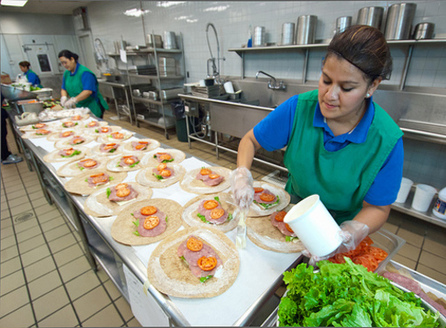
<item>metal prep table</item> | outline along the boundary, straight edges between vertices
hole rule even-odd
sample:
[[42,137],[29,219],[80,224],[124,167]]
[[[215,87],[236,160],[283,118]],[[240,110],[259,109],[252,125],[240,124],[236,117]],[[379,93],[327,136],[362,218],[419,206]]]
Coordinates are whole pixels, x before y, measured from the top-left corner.
[[[121,119],[121,115],[124,115],[130,118],[129,119],[132,126],[134,117],[136,123],[136,114],[134,108],[132,114],[132,108],[133,108],[130,104],[129,96],[130,88],[128,84],[124,83],[104,81],[105,80],[98,80],[100,90],[102,95],[106,97],[112,98],[114,101],[117,114],[119,120]],[[129,112],[128,113],[120,111],[118,103],[119,98],[115,89],[123,90],[124,96],[125,104]]]
[[[207,299],[173,299],[157,291],[147,280],[146,266],[137,255],[134,247],[125,246],[114,241],[110,233],[112,221],[102,218],[95,218],[84,213],[83,208],[86,197],[76,196],[66,192],[63,187],[64,179],[56,175],[56,168],[43,162],[43,156],[48,152],[41,147],[35,145],[30,139],[23,139],[24,145],[31,155],[33,165],[37,172],[43,189],[48,194],[49,202],[53,201],[80,234],[82,241],[90,252],[86,254],[92,269],[96,270],[95,260],[100,263],[125,298],[129,301],[129,295],[126,280],[123,273],[123,267],[128,268],[144,287],[148,294],[156,303],[166,316],[166,324],[182,326],[201,325],[189,320],[190,314],[186,311],[180,311],[178,304],[195,307],[218,301],[218,297]],[[282,285],[282,272],[296,265],[302,261],[302,257],[295,254],[282,254],[266,251],[257,247],[248,240],[246,249],[240,251],[241,271],[243,265],[251,265],[258,262],[262,264],[262,271],[271,271],[280,264],[284,267],[275,273],[274,279],[257,291],[259,295],[231,324],[236,326],[261,325],[278,304],[280,298],[275,295],[276,290]],[[229,325],[225,323],[219,324],[220,320],[231,315],[225,308],[216,308],[210,307],[205,310],[213,317],[211,325]],[[246,286],[246,281],[255,280],[255,277],[245,276],[241,272],[233,286],[239,281],[240,292],[248,298],[256,294],[256,290],[251,290]],[[224,305],[235,310],[244,300],[238,298],[236,303],[231,297],[231,302]],[[232,287],[220,296],[230,297],[231,293],[236,287]],[[263,254],[257,257],[250,256],[252,249]],[[16,127],[16,132],[20,137],[21,133]],[[143,138],[143,135],[134,135],[139,138]],[[281,263],[285,257],[286,263]],[[167,145],[161,146],[169,149]],[[249,258],[248,262],[242,262]]]

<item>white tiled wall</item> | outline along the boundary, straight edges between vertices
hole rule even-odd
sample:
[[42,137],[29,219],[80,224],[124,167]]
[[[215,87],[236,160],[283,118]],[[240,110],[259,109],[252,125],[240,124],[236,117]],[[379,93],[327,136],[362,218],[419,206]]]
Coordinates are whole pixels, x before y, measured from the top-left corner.
[[[235,1],[228,2],[220,1],[184,1],[170,2],[168,7],[160,7],[160,3],[166,4],[166,2],[142,1],[142,9],[148,12],[142,17],[127,17],[123,13],[126,9],[139,8],[140,1],[110,1],[106,3],[99,1],[88,4],[88,12],[94,37],[100,37],[108,51],[113,51],[113,41],[123,39],[134,45],[144,45],[144,30],[148,33],[162,34],[166,30],[181,33],[184,39],[186,67],[190,75],[188,81],[193,82],[206,77],[206,61],[210,56],[206,40],[206,25],[210,22],[214,24],[217,30],[222,57],[226,59],[220,63],[222,75],[241,75],[241,58],[235,53],[227,50],[240,47],[247,42],[249,27],[265,26],[267,42],[279,42],[282,24],[286,22],[296,22],[298,16],[309,14],[318,16],[316,40],[330,39],[334,33],[336,17],[350,15],[355,23],[360,8],[371,6],[380,6],[386,9],[391,5],[402,1]],[[416,45],[407,82],[408,86],[446,87],[446,45]],[[247,55],[246,68],[246,76],[254,76],[259,69],[281,78],[301,79],[304,54],[300,51],[282,53],[257,53]],[[446,1],[439,0],[409,1],[418,4],[414,24],[426,21],[435,23],[435,31],[438,36],[446,37]],[[391,80],[385,83],[398,84],[401,78],[401,70],[404,64],[407,46],[397,46],[393,45],[391,49],[394,60],[394,70]],[[321,60],[326,52],[319,50],[311,50],[309,63],[308,80],[317,80],[319,75]],[[216,52],[215,36],[210,29],[209,37],[214,56]]]

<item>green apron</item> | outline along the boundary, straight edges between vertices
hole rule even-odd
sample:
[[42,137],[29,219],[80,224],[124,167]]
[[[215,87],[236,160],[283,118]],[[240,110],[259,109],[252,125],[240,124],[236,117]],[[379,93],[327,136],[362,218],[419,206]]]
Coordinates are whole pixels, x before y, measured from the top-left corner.
[[[73,75],[71,75],[69,70],[65,71],[63,77],[65,84],[65,89],[70,97],[75,97],[84,91],[81,79],[84,72],[88,72],[94,75],[93,72],[84,66],[79,64],[76,73]],[[96,80],[97,96],[96,98],[91,95],[87,98],[77,103],[77,107],[86,107],[90,109],[92,113],[98,117],[102,117],[101,105],[105,110],[109,109],[108,105],[102,96],[99,92],[97,78]]]
[[324,143],[323,129],[314,127],[313,122],[316,106],[318,102],[318,89],[299,95],[293,127],[288,145],[284,157],[284,163],[289,171],[289,177],[285,190],[301,199],[317,193],[324,204],[339,224],[347,220],[352,220],[362,207],[365,196],[382,166],[398,140],[403,134],[397,125],[385,111],[374,102],[375,114],[367,135],[366,141],[360,144],[352,143],[337,151],[331,152],[325,150]]

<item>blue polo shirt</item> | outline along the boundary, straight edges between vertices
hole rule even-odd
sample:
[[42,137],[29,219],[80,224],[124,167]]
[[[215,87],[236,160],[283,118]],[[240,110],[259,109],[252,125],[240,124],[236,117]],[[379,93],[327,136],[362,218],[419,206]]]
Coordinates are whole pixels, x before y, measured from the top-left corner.
[[[293,126],[298,98],[297,94],[284,102],[274,110],[265,118],[254,127],[254,135],[256,139],[263,148],[268,151],[278,150],[284,147],[288,144]],[[396,199],[401,184],[404,155],[402,138],[400,138],[387,158],[364,199],[367,203],[378,206],[384,206],[392,204]],[[322,114],[318,103],[316,107],[313,123],[313,127],[323,129],[324,137],[324,146],[327,151],[336,151],[341,149],[351,143],[361,143],[366,140],[368,131],[374,117],[375,108],[371,99],[368,102],[368,107],[363,117],[356,127],[348,133],[337,136],[334,135]]]
[[[81,81],[83,88],[83,90],[88,90],[93,92],[92,96],[95,98],[97,97],[97,93],[96,76],[93,74],[89,72],[84,72],[81,77]],[[80,64],[78,62],[77,64],[74,73],[70,72],[70,76],[72,76],[76,75]],[[62,83],[62,89],[65,90],[65,80],[63,80]]]
[[42,87],[40,79],[36,73],[30,70],[23,74],[27,77],[28,82],[30,82],[33,86],[37,86],[41,88]]

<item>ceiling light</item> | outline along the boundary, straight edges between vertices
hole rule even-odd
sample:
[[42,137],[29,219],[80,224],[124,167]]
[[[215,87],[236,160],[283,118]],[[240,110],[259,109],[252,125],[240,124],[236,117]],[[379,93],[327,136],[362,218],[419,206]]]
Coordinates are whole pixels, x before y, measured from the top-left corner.
[[203,10],[204,12],[213,11],[217,11],[219,12],[227,10],[229,7],[229,5],[224,5],[226,6],[222,6],[210,7]]
[[127,16],[140,17],[142,15],[144,15],[150,12],[150,10],[143,10],[135,8],[127,10],[123,13]]
[[4,6],[11,6],[22,7],[26,4],[28,0],[1,0],[1,5]]
[[157,2],[156,6],[161,7],[167,8],[173,6],[174,6],[185,3],[185,1],[160,1],[158,2]]

